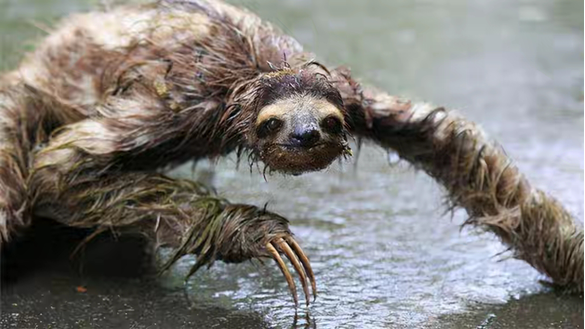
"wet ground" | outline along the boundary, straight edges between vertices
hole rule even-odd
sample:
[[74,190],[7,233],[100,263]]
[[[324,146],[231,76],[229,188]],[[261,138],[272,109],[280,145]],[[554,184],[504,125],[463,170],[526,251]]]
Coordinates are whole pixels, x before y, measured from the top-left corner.
[[[57,232],[45,239],[23,242],[21,262],[8,264],[22,271],[2,284],[2,328],[251,328],[280,327],[349,328],[583,328],[583,297],[560,296],[538,282],[544,278],[524,263],[497,254],[505,250],[494,236],[459,228],[465,214],[444,215],[442,191],[431,179],[373,147],[363,149],[356,168],[352,162],[334,165],[326,172],[291,178],[271,176],[266,183],[258,172],[250,173],[246,166],[236,170],[233,158],[214,164],[202,163],[193,175],[188,166],[173,173],[178,176],[211,179],[220,193],[235,201],[264,205],[288,217],[297,236],[311,260],[318,279],[319,297],[309,309],[295,313],[284,281],[274,264],[219,265],[199,273],[183,286],[183,278],[194,260],[187,257],[162,278],[132,276],[144,270],[145,255],[136,241],[98,241],[86,252],[84,264],[68,261],[69,246],[61,238],[76,234],[60,227],[40,230]],[[456,108],[483,126],[501,144],[531,181],[561,200],[582,224],[583,216],[583,1],[442,1],[440,5],[430,1],[265,1],[243,1],[248,7],[294,36],[328,63],[351,65],[355,76],[392,93]],[[59,15],[89,7],[87,2],[68,0],[0,0],[0,69],[13,67],[22,53],[32,48],[31,38],[43,34],[31,24],[43,26]],[[30,259],[44,259],[31,270]],[[78,285],[88,290],[77,292]]]

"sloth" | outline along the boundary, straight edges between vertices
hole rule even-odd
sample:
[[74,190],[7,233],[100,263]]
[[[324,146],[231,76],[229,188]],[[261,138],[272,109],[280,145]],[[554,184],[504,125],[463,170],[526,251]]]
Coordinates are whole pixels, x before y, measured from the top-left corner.
[[364,90],[352,79],[348,69],[342,67],[331,70],[319,63],[293,39],[248,11],[217,1],[163,0],[153,4],[123,6],[112,10],[75,15],[66,19],[12,72],[4,74],[0,80],[0,244],[10,243],[36,220],[52,219],[67,226],[92,230],[83,243],[104,232],[144,235],[156,247],[173,247],[172,257],[161,268],[166,270],[183,255],[194,254],[196,262],[189,274],[218,260],[235,263],[267,257],[273,258],[285,277],[297,306],[296,285],[281,255],[289,259],[300,279],[307,306],[310,300],[309,284],[316,297],[316,284],[309,260],[294,238],[285,218],[257,206],[230,203],[201,183],[165,176],[164,171],[188,161],[219,157],[236,152],[239,158],[246,154],[251,164],[264,163],[264,171],[294,175],[326,169],[334,160],[352,155],[347,140],[361,135],[364,119],[364,104],[375,104],[363,97]]
[[289,229],[289,220],[262,207],[231,203],[200,182],[168,177],[164,172],[185,162],[236,154],[238,159],[247,156],[250,166],[264,164],[262,172],[296,175],[325,169],[334,161],[352,155],[348,140],[371,141],[421,169],[445,187],[452,207],[462,207],[470,215],[466,223],[494,233],[521,259],[552,279],[557,286],[583,292],[583,231],[559,203],[531,185],[497,144],[488,140],[476,125],[447,110],[422,103],[411,103],[358,83],[346,67],[327,68],[293,39],[248,11],[214,0],[161,0],[153,4],[122,6],[111,10],[74,15],[64,20],[15,70],[0,76],[0,249],[11,243],[35,222],[50,219],[88,233],[74,253],[103,232],[144,236],[153,248],[168,247],[173,251],[160,270],[165,271],[184,255],[195,255],[196,261],[187,276],[217,261],[238,263],[254,259],[273,258],[284,276],[296,307],[298,305],[297,286],[283,259],[288,259],[299,278],[307,306],[318,291],[310,261]]

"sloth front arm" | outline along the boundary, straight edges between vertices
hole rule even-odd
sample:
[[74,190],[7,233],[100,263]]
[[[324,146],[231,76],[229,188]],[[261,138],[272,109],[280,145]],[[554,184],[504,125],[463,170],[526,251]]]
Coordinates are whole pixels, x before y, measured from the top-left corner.
[[[35,214],[49,217],[67,225],[75,227],[95,228],[97,233],[108,230],[123,233],[136,233],[143,234],[158,246],[169,246],[174,248],[174,253],[165,268],[185,254],[197,254],[197,262],[190,274],[203,265],[211,265],[216,259],[228,262],[240,262],[254,258],[273,257],[284,274],[297,304],[295,283],[278,253],[285,253],[301,278],[307,304],[309,300],[308,280],[316,292],[314,276],[307,258],[292,236],[286,218],[251,205],[233,204],[216,196],[200,184],[188,180],[172,179],[151,170],[126,170],[124,162],[161,145],[152,145],[147,142],[159,136],[152,136],[169,122],[157,122],[156,111],[144,111],[153,115],[151,125],[135,122],[130,117],[86,119],[65,127],[43,148],[36,152],[29,188],[33,199]],[[170,136],[158,140],[158,144],[165,144],[175,136]]]

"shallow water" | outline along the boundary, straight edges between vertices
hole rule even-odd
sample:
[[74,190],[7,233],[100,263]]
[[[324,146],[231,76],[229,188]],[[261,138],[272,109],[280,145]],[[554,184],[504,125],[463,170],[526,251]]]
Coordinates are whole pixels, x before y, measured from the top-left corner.
[[[387,327],[472,328],[583,328],[583,299],[556,295],[538,282],[544,278],[526,264],[497,254],[505,250],[493,235],[458,228],[465,218],[464,214],[444,215],[443,192],[431,179],[373,147],[364,147],[357,161],[334,165],[326,172],[294,177],[269,176],[266,182],[256,170],[251,174],[245,165],[237,171],[232,157],[217,164],[202,163],[193,175],[189,166],[175,172],[175,176],[200,177],[212,181],[220,193],[233,201],[267,206],[291,219],[292,228],[310,258],[318,281],[319,296],[308,310],[300,309],[297,318],[283,278],[271,261],[265,266],[249,263],[237,265],[216,264],[210,271],[201,271],[183,287],[183,278],[194,259],[187,257],[161,279],[117,279],[106,277],[80,277],[66,265],[47,266],[4,288],[2,299],[2,327],[107,328],[268,327],[367,328]],[[241,1],[297,39],[327,63],[351,65],[354,75],[389,92],[454,108],[478,123],[502,145],[533,184],[557,197],[582,223],[583,213],[583,3],[579,1],[442,1],[440,5],[430,1],[285,1]],[[30,25],[32,18],[41,26],[61,14],[86,8],[89,4],[71,0],[0,0],[0,68],[12,68],[22,52],[30,49],[32,44],[24,41],[43,34]],[[88,292],[76,293],[73,287],[84,284]]]

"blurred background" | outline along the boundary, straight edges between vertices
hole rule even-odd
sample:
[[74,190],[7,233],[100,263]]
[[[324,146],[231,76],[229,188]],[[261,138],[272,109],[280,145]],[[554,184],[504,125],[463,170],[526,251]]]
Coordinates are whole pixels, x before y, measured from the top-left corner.
[[[97,242],[84,253],[84,268],[69,262],[67,247],[59,256],[59,231],[47,241],[28,243],[35,264],[2,286],[2,328],[275,328],[583,328],[583,299],[559,295],[538,282],[544,278],[525,263],[511,259],[495,236],[459,227],[465,218],[465,213],[445,214],[444,193],[434,181],[382,150],[367,145],[353,160],[333,165],[328,171],[295,177],[268,176],[267,181],[244,165],[237,170],[233,156],[218,163],[200,162],[194,172],[190,163],[172,175],[211,181],[220,194],[233,201],[263,205],[287,217],[313,265],[320,295],[308,311],[301,307],[296,315],[284,279],[273,263],[217,264],[209,271],[200,271],[183,286],[184,276],[195,259],[186,257],[164,277],[133,277],[106,270],[113,267],[140,271],[141,253],[124,241]],[[559,199],[582,224],[584,211],[583,136],[583,2],[571,0],[523,0],[367,1],[249,0],[232,2],[245,6],[293,36],[330,66],[347,65],[365,83],[417,101],[428,101],[457,110],[482,125],[487,133],[502,145],[531,182]],[[24,52],[31,51],[45,29],[66,13],[96,8],[96,0],[0,0],[0,70],[14,69]],[[79,293],[77,285],[88,290]]]

